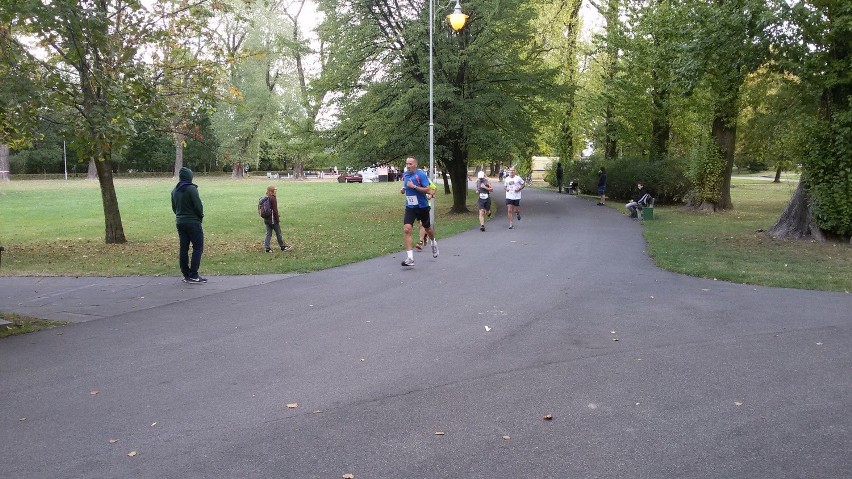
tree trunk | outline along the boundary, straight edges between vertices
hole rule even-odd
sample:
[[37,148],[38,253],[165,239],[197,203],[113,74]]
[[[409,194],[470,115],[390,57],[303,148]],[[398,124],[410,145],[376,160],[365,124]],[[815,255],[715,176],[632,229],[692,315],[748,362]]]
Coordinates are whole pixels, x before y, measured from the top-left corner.
[[122,244],[127,242],[124,232],[113,180],[111,160],[105,159],[100,161],[93,160],[97,173],[97,177],[99,181],[103,205],[105,224],[105,240],[107,244]]
[[449,173],[452,186],[453,205],[450,211],[453,213],[465,213],[470,212],[466,204],[468,188],[467,187],[467,163],[463,160],[457,160],[452,162]]
[[9,154],[10,148],[8,144],[0,143],[0,181],[6,182],[10,181],[10,173]]
[[242,178],[244,175],[243,165],[241,161],[238,161],[232,164],[232,178]]
[[450,181],[446,171],[446,167],[441,167],[441,175],[443,180],[444,186],[444,191],[445,195],[451,195]]
[[776,169],[776,173],[773,182],[776,183],[780,183],[782,170],[781,166],[779,164]]
[[[652,111],[652,122],[651,144],[649,150],[649,156],[651,160],[658,161],[666,157],[668,153],[668,144],[671,132],[671,124],[669,116],[668,101],[669,94],[667,89],[655,86],[652,95],[652,102],[654,107]],[[657,79],[657,75],[652,73],[655,83],[661,81]]]
[[605,113],[605,162],[611,162],[617,160],[617,134],[615,130],[613,109],[611,105],[607,105]]
[[806,181],[802,178],[788,205],[777,222],[768,232],[773,238],[791,238],[796,239],[807,238],[821,242],[825,242],[825,236],[815,223],[813,217],[809,202],[810,196]]
[[[96,164],[98,162],[92,157],[88,165],[87,180],[93,180],[98,179],[98,168]],[[111,177],[111,171],[110,174]]]
[[731,178],[734,161],[736,134],[736,118],[729,118],[725,115],[718,112],[714,119],[712,127],[712,135],[718,150],[725,163],[725,167],[722,175],[722,185],[719,199],[715,206],[718,209],[725,210],[733,208],[730,191]]
[[179,175],[179,171],[183,166],[183,147],[185,139],[185,135],[182,133],[176,133],[174,137],[175,145],[175,153],[174,176],[176,179]]

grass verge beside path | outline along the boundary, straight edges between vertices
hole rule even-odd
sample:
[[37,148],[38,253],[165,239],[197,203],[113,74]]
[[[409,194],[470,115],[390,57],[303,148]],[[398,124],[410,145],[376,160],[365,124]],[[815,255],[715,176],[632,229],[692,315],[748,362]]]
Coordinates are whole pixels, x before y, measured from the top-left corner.
[[735,209],[711,214],[680,211],[678,207],[655,207],[654,220],[644,222],[645,235],[651,256],[660,268],[689,275],[748,284],[831,291],[852,291],[852,248],[848,244],[822,243],[788,240],[776,240],[758,230],[767,230],[773,226],[788,203],[796,186],[795,182],[775,183],[759,180],[736,180],[732,182],[732,199]]
[[[233,180],[229,178],[197,176],[195,180],[204,206],[205,249],[201,267],[203,275],[261,274],[316,271],[403,250],[402,220],[404,199],[399,192],[400,183],[341,184],[334,182],[271,180],[262,177]],[[121,276],[154,275],[177,276],[177,237],[169,195],[176,182],[171,179],[116,179],[115,183],[127,244],[105,245],[103,212],[98,182],[83,180],[14,181],[0,185],[0,242],[4,247],[0,276]],[[263,247],[265,227],[256,210],[257,202],[270,183],[277,184],[284,241],[293,245],[293,251],[265,254]],[[436,232],[439,240],[478,225],[474,195],[469,195],[469,214],[448,214],[452,199],[439,187],[436,211]]]
[[44,320],[22,316],[12,313],[8,313],[0,312],[0,320],[9,322],[12,324],[4,325],[0,325],[0,338],[48,329],[69,324],[67,321]]

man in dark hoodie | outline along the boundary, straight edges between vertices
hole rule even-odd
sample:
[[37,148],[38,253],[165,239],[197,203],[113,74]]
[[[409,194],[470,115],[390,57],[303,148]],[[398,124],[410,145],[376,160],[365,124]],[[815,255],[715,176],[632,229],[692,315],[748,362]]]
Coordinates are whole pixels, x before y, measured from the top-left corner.
[[[176,216],[176,225],[180,242],[179,259],[180,268],[183,275],[183,282],[191,284],[201,284],[206,283],[207,279],[200,277],[198,272],[203,251],[204,236],[202,227],[203,213],[203,206],[198,193],[197,186],[192,183],[193,173],[188,167],[182,167],[179,172],[179,181],[171,194],[172,208]],[[191,243],[193,250],[191,262],[189,256],[189,247]]]

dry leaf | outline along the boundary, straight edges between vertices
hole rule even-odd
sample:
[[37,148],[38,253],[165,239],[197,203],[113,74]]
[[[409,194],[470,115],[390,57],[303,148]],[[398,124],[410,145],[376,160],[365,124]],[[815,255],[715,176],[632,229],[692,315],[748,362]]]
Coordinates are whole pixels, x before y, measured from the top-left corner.
[[158,422],[153,422],[151,425],[151,427],[154,427],[157,423]]
[[116,439],[109,439],[109,443],[112,444],[114,444],[118,442],[120,440]]
[[512,438],[508,435],[504,435],[503,437],[502,435],[502,439],[506,440],[510,440]]
[[491,330],[492,329],[488,326],[485,326],[485,328],[486,332],[490,332]]
[[816,345],[821,346],[825,343],[819,342],[817,342]]
[[437,436],[441,436],[445,435],[445,433],[440,431],[436,432],[433,434]]
[[25,417],[23,417],[18,420],[20,421],[24,421],[28,418]]
[[130,451],[127,455],[130,457],[134,457],[138,454],[137,453],[134,449],[134,451]]
[[738,406],[742,406],[743,404],[743,402],[737,402],[739,401],[735,402],[735,405]]
[[347,474],[343,474],[342,479],[354,479],[354,474],[350,473],[345,473]]
[[99,394],[99,391],[97,390],[92,390],[90,393],[90,395],[94,395],[92,396]]
[[548,414],[544,416],[543,419],[549,421],[553,419],[553,416],[550,414]]
[[620,341],[619,338],[612,338],[613,341]]
[[298,407],[298,403],[288,403],[287,406],[287,408],[294,409]]

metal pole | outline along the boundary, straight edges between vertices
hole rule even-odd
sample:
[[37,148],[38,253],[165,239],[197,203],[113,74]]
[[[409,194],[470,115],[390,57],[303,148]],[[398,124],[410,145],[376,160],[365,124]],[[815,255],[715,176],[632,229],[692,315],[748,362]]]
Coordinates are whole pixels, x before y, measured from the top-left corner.
[[67,180],[67,160],[66,147],[66,143],[64,139],[63,142],[63,154],[64,166],[65,180]]
[[[433,78],[433,38],[434,0],[430,0],[429,5],[429,161],[430,165],[429,170],[429,176],[430,182],[435,182],[434,151],[434,122]],[[435,201],[433,197],[431,204],[431,209],[430,213],[432,223],[434,223],[434,211]]]

